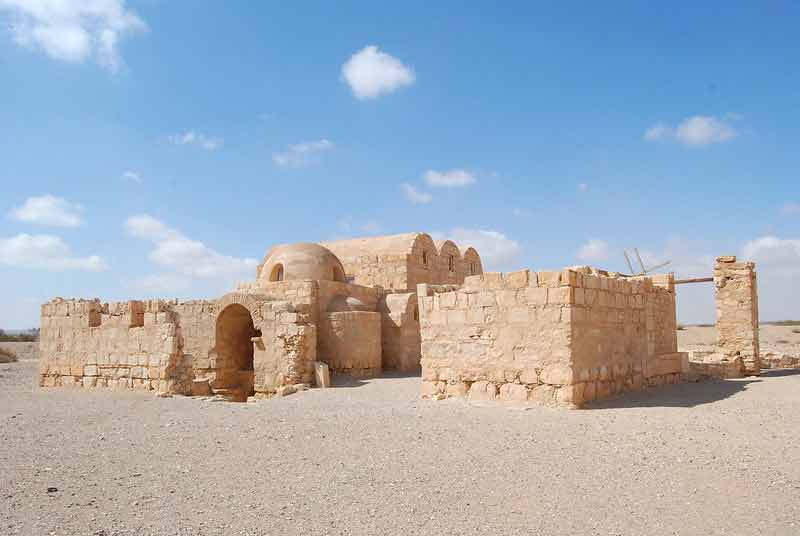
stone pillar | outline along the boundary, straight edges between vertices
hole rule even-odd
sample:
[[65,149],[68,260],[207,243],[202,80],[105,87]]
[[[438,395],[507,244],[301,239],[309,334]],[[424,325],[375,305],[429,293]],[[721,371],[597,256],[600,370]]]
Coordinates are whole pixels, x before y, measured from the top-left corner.
[[737,262],[736,256],[722,256],[716,258],[714,271],[715,297],[717,314],[718,352],[724,361],[734,362],[739,359],[742,373],[749,375],[758,375],[760,371],[758,303],[755,264],[751,262]]

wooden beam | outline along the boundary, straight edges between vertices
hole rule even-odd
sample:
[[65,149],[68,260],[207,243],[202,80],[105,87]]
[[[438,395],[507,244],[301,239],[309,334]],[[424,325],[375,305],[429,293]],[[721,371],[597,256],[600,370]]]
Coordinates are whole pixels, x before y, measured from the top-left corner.
[[675,284],[698,283],[713,282],[714,278],[712,277],[707,277],[705,278],[697,278],[677,280],[674,281]]

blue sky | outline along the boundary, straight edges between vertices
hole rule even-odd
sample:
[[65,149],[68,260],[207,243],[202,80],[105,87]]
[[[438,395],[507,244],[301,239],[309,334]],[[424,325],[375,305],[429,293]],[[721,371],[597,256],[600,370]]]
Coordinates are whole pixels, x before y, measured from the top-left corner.
[[[800,5],[787,2],[647,5],[641,2],[481,3],[267,2],[0,0],[0,182],[0,259],[0,327],[21,328],[38,324],[38,304],[54,296],[99,297],[109,300],[154,296],[201,297],[222,294],[236,281],[254,278],[254,265],[272,244],[421,230],[476,245],[489,269],[552,268],[583,263],[624,271],[623,249],[639,247],[649,263],[670,259],[679,275],[709,275],[713,256],[732,253],[758,261],[762,319],[800,318],[800,189],[798,183]],[[712,321],[714,312],[710,285],[679,290],[679,318],[685,322]]]

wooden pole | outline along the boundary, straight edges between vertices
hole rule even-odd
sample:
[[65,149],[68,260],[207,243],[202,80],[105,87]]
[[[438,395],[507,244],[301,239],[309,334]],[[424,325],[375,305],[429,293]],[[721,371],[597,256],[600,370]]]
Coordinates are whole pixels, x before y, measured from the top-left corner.
[[675,284],[698,283],[713,282],[713,277],[708,277],[704,278],[697,278],[677,280],[674,281]]

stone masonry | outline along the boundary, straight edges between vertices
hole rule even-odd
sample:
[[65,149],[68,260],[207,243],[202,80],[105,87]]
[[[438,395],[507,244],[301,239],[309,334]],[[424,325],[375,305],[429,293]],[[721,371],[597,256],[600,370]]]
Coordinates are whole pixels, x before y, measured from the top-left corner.
[[422,350],[422,396],[427,397],[467,396],[474,400],[504,400],[573,407],[579,407],[586,402],[641,389],[647,386],[679,382],[688,368],[686,355],[677,351],[674,284],[671,275],[658,278],[622,278],[586,266],[557,272],[532,272],[527,270],[505,274],[491,273],[467,277],[463,287],[419,285]]
[[756,375],[760,373],[761,364],[759,352],[759,325],[756,275],[754,262],[737,262],[736,256],[722,256],[716,258],[714,270],[714,283],[716,291],[716,301],[718,340],[717,348],[721,361],[731,363],[738,362],[742,373],[748,375]]

